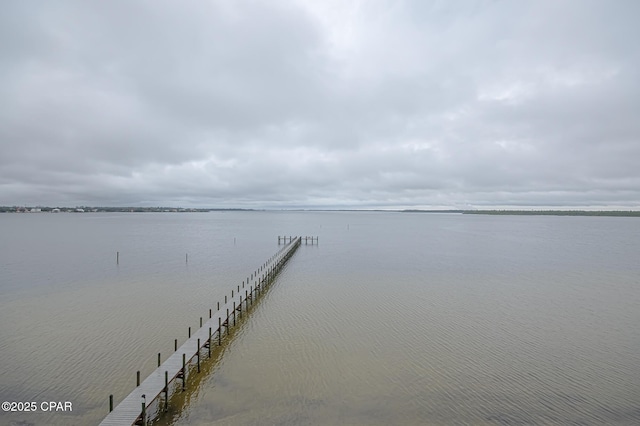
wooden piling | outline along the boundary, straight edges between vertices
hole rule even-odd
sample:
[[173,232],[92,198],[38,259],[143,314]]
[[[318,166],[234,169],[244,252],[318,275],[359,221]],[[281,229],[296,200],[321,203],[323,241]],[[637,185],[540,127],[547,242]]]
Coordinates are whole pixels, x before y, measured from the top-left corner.
[[164,411],[166,412],[168,409],[168,398],[169,400],[168,393],[168,371],[165,370],[165,384],[164,391],[165,395],[164,402]]
[[112,412],[113,410],[113,396],[111,393],[109,396],[109,412]]
[[197,358],[197,372],[200,373],[200,338],[198,338],[197,341],[197,350],[196,354]]
[[161,353],[158,353],[158,359],[157,357],[158,361],[157,366],[160,367],[161,365]]
[[186,355],[184,352],[182,355],[182,388],[183,392],[185,390],[186,372]]
[[146,399],[144,394],[142,395],[141,410],[141,423],[142,425],[146,425]]
[[139,387],[140,385],[140,371],[137,371],[136,374],[136,387]]

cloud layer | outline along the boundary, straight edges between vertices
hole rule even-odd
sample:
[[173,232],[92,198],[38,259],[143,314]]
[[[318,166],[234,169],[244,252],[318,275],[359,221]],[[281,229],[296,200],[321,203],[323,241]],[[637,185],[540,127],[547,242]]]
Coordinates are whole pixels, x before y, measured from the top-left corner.
[[104,2],[13,2],[0,5],[0,205],[102,205],[284,208],[289,207],[352,208],[552,206],[640,209],[640,52],[638,48],[640,3],[633,1],[408,1],[217,0],[180,2],[136,0]]

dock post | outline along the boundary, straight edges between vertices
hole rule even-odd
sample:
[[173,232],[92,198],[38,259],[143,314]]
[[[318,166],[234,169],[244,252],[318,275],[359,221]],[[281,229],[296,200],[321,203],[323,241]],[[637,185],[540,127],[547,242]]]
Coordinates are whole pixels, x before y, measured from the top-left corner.
[[118,265],[119,263],[119,251],[117,251],[116,261]]
[[229,335],[229,308],[227,308],[226,311],[226,322],[225,320],[226,328],[226,334]]
[[175,339],[174,342],[174,352],[177,351],[177,339]]
[[144,394],[143,394],[141,398],[142,398],[141,407],[142,407],[141,418],[141,423],[142,425],[146,425],[146,398]]
[[139,387],[140,385],[140,371],[137,371],[136,376],[136,387]]
[[109,396],[109,412],[112,412],[113,410],[113,396],[111,393]]
[[236,323],[236,303],[234,300],[233,305],[233,324],[235,327]]
[[197,341],[197,372],[200,373],[200,338],[198,338]]
[[219,307],[220,303],[218,300],[217,305],[217,311],[221,310],[220,309],[220,305]]
[[200,316],[200,327],[202,327],[203,321],[202,323],[203,319],[202,316],[201,318]]
[[225,304],[227,304],[227,297],[225,294]]
[[209,309],[209,319],[213,318],[212,317],[212,309]]
[[168,409],[168,371],[165,370],[165,384],[164,393],[165,393],[164,410],[167,411]]
[[191,336],[191,327],[189,327],[188,330],[188,338],[192,337]]
[[221,317],[217,318],[219,319],[218,324],[219,322],[218,333],[218,346],[221,346],[221,331],[222,333]]
[[208,358],[211,358],[211,345],[212,329],[213,328],[209,327],[209,332],[208,343],[207,348],[208,346]]
[[158,353],[158,367],[160,367],[161,363],[161,353]]
[[184,352],[182,355],[182,388],[183,392],[185,390],[186,372],[186,355]]

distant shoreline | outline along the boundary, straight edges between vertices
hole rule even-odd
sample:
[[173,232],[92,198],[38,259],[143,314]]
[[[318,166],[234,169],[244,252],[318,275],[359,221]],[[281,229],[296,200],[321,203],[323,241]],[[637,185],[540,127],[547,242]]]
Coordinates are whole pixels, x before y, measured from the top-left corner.
[[163,207],[89,207],[85,206],[79,207],[48,207],[42,206],[32,207],[0,206],[0,213],[94,213],[99,212],[104,213],[106,212],[111,213],[115,212],[130,213],[158,212],[169,213],[213,212],[214,211],[260,211],[257,209],[230,208],[185,208]]
[[[448,213],[455,213],[481,215],[508,215],[545,216],[598,216],[621,217],[640,217],[640,211],[632,211],[610,210],[596,211],[574,210],[449,210]],[[437,212],[444,212],[446,211],[423,210],[404,210],[404,212],[430,213]]]
[[593,211],[581,210],[475,210],[447,209],[443,210],[423,209],[386,210],[382,209],[315,209],[311,208],[305,209],[258,209],[236,208],[185,208],[163,207],[50,207],[39,206],[35,207],[0,206],[0,213],[93,213],[97,212],[108,213],[143,213],[147,212],[178,213],[207,212],[269,211],[316,212],[385,212],[408,213],[444,213],[486,215],[497,215],[556,216],[597,216],[620,217],[640,217],[640,211],[608,210]]

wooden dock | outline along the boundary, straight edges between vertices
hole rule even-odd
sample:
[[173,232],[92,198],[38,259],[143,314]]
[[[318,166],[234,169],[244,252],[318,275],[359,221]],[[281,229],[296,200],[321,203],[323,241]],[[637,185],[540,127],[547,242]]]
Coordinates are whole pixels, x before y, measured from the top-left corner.
[[[230,297],[225,296],[225,303],[218,303],[216,312],[209,311],[209,318],[203,325],[201,317],[200,328],[192,334],[186,342],[178,348],[176,339],[175,352],[162,363],[158,353],[158,366],[141,384],[139,372],[137,374],[137,387],[114,408],[112,394],[109,401],[110,412],[99,425],[103,426],[145,425],[159,412],[166,411],[171,391],[176,380],[180,381],[184,391],[189,367],[195,364],[199,373],[202,348],[210,355],[212,345],[221,345],[223,337],[236,322],[236,315],[242,315],[243,307],[246,311],[273,281],[278,273],[300,245],[304,237],[288,237],[288,243],[283,247],[241,284],[232,289]],[[153,404],[156,408],[152,410],[147,409]]]
[[318,243],[318,237],[316,236],[293,237],[291,237],[293,236],[278,236],[278,245],[282,244],[286,244],[290,243],[293,239],[298,238],[299,238],[302,243],[303,241],[305,245],[317,245]]

